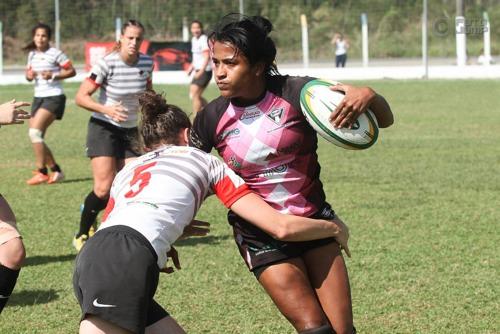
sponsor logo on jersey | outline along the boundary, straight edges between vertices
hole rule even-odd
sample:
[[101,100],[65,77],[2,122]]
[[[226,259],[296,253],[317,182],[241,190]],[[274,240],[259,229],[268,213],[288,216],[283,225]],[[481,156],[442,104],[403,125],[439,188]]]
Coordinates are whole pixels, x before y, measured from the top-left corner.
[[302,142],[297,141],[288,146],[278,148],[277,151],[278,152],[281,154],[289,154],[294,152],[300,147],[301,143]]
[[281,120],[284,112],[284,107],[279,107],[281,108],[273,109],[269,114],[268,112],[267,117],[277,124],[281,124]]
[[150,202],[142,201],[129,201],[131,202],[127,202],[127,206],[135,204],[140,204],[149,206],[154,208],[156,209],[160,208],[155,204]]
[[245,120],[257,118],[261,116],[262,115],[262,111],[256,108],[251,108],[253,109],[247,110],[240,116],[240,120]]
[[285,173],[288,169],[288,165],[287,164],[283,164],[283,165],[278,166],[270,169],[266,171],[262,174],[263,177],[267,177],[271,176]]
[[233,128],[235,129],[226,130],[221,133],[218,137],[218,140],[221,141],[226,138],[237,137],[241,132],[239,128]]

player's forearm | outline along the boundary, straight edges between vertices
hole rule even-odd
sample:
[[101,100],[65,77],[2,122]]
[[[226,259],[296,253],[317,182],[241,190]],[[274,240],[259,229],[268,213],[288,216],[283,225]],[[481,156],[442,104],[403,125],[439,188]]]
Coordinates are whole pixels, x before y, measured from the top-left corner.
[[290,241],[305,241],[337,236],[341,232],[341,228],[333,222],[322,220],[318,220],[302,217],[282,214],[274,209],[256,194],[252,193],[244,196],[235,202],[230,208],[241,217],[259,228],[276,239]]
[[313,219],[303,217],[287,215],[283,215],[280,219],[280,221],[277,225],[279,228],[274,237],[277,239],[285,241],[306,241],[338,236],[341,232],[341,228],[336,224],[330,221]]
[[54,76],[54,80],[62,80],[73,77],[76,75],[76,72],[74,68],[72,67],[66,69],[62,68],[60,72]]
[[89,111],[94,112],[105,113],[105,106],[93,100],[91,96],[87,94],[78,92],[75,98],[75,103],[79,106]]
[[394,122],[394,117],[390,107],[385,98],[378,94],[377,93],[375,97],[369,107],[375,115],[377,119],[378,124],[380,128],[385,128],[391,126]]

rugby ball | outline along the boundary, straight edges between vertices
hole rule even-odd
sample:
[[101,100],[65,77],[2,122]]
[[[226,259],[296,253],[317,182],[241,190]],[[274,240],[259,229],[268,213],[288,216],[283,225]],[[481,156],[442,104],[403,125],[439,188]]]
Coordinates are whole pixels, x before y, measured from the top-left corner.
[[345,149],[358,150],[369,148],[377,141],[379,129],[376,118],[370,110],[360,115],[351,128],[334,128],[329,119],[330,115],[342,101],[344,97],[343,92],[333,91],[329,87],[337,83],[320,79],[316,79],[309,82],[302,88],[300,96],[300,102],[302,111],[309,124],[315,129],[317,133],[330,142]]

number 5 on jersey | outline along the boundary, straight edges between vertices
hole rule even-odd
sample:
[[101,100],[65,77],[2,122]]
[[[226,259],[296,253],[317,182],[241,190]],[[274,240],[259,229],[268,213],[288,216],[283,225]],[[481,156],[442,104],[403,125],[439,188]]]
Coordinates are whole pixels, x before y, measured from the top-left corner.
[[134,170],[134,174],[132,180],[130,181],[130,185],[131,189],[125,194],[125,198],[130,198],[134,197],[140,193],[149,183],[151,178],[151,173],[146,170],[154,166],[157,162],[152,162],[145,165],[139,166]]

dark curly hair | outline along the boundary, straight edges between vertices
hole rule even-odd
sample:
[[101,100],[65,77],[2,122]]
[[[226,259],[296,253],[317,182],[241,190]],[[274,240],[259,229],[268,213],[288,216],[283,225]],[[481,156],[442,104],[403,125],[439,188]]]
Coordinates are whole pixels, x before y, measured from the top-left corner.
[[[52,31],[51,27],[45,23],[39,22],[32,29],[32,38],[34,37],[37,30],[41,29],[45,30],[49,40],[51,39]],[[24,51],[31,51],[36,49],[36,46],[33,40],[21,49]]]
[[276,63],[276,57],[277,51],[274,41],[268,36],[273,28],[272,23],[267,19],[261,16],[252,16],[250,17],[239,14],[231,14],[224,16],[209,35],[209,47],[213,48],[214,42],[230,43],[240,52],[245,56],[251,65],[261,62],[265,63],[265,74],[269,76],[279,74]]
[[168,104],[162,93],[161,95],[152,90],[147,90],[139,96],[140,110],[141,119],[139,125],[140,144],[142,145],[143,149],[150,150],[161,144],[171,144],[178,145],[179,132],[183,129],[191,129],[191,123],[185,112],[175,105]]

